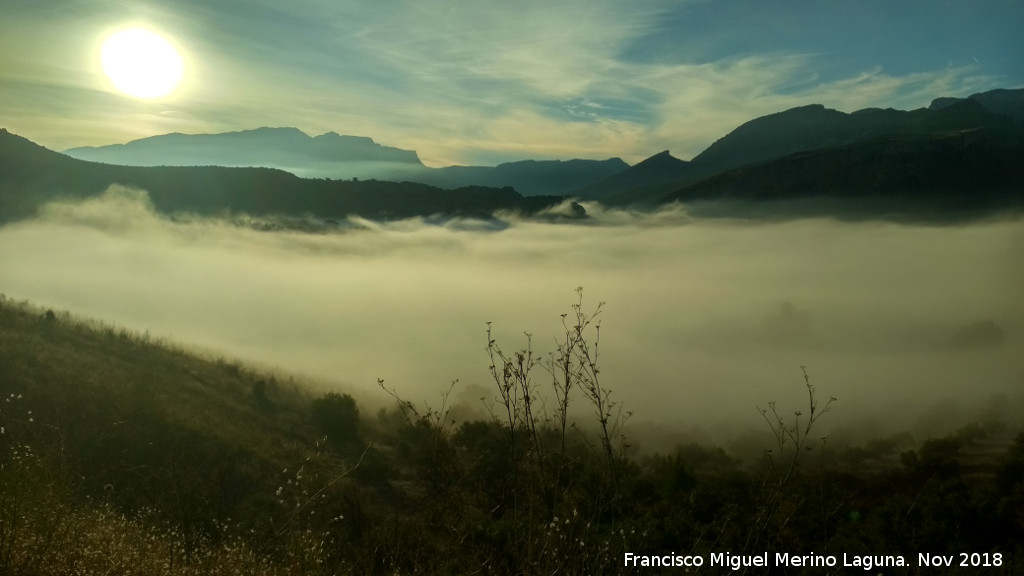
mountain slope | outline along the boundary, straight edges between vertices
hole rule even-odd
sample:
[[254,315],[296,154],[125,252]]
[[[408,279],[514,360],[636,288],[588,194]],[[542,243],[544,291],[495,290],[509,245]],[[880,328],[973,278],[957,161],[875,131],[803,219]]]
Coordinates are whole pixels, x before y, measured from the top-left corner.
[[664,202],[712,203],[694,211],[698,214],[710,215],[729,205],[725,213],[735,209],[737,202],[745,204],[749,215],[827,215],[856,218],[884,216],[904,220],[957,221],[1024,209],[1024,135],[988,126],[975,129],[925,134],[896,134],[842,146],[797,153],[778,159],[733,170],[686,187],[662,198]]
[[[967,99],[937,98],[929,108],[910,111],[887,109],[866,109],[848,114],[826,108],[819,104],[799,107],[755,119],[745,123],[714,143],[690,162],[659,184],[662,188],[679,190],[697,183],[701,180],[738,169],[783,158],[798,153],[833,149],[888,137],[917,136],[919,141],[927,140],[929,135],[989,127],[1004,132],[1013,132],[1024,117],[1024,89],[1012,90],[996,90],[974,95]],[[643,177],[645,161],[629,170],[638,172],[635,177],[612,178],[578,192],[584,197],[597,191],[596,197],[610,199],[619,204],[655,205],[666,199],[651,193],[651,182],[656,177]],[[668,199],[679,199],[679,195],[672,195]],[[750,181],[749,185],[756,187],[758,183]]]
[[976,128],[980,126],[1002,124],[997,115],[1002,113],[988,109],[984,103],[989,98],[979,95],[959,105],[904,111],[889,109],[865,109],[848,114],[826,108],[819,104],[800,107],[758,118],[745,123],[712,145],[692,160],[694,164],[707,167],[718,172],[803,151],[841,146],[888,135],[933,133]]
[[691,163],[675,158],[666,150],[599,182],[583,186],[573,191],[574,195],[587,200],[594,200],[611,205],[654,202],[669,191],[679,188],[682,184],[698,180],[705,172]]

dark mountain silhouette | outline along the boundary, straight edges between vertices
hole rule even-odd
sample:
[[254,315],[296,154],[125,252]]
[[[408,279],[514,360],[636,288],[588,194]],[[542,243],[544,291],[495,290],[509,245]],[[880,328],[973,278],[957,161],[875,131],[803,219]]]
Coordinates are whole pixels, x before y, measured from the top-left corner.
[[666,150],[599,182],[582,186],[572,191],[573,195],[589,200],[595,200],[609,205],[630,204],[656,204],[667,193],[679,188],[682,184],[696,181],[713,173],[702,169],[689,162],[675,158]]
[[[911,196],[919,209],[928,189],[936,192],[929,199],[940,203],[935,208],[944,213],[959,206],[988,210],[1016,204],[1014,188],[1019,182],[1018,168],[1023,126],[1014,119],[1024,115],[1024,90],[996,90],[961,99],[937,99],[929,108],[910,111],[867,109],[848,114],[816,105],[799,107],[746,122],[687,163],[661,153],[612,178],[577,191],[581,197],[599,199],[611,204],[653,206],[672,201],[723,200],[735,201],[849,197],[872,198],[879,201],[890,195]],[[673,193],[658,194],[674,187]]]
[[1003,210],[1022,210],[1024,204],[1024,131],[1009,129],[1005,124],[929,133],[892,134],[851,144],[796,153],[777,159],[732,170],[683,188],[664,197],[664,202],[709,203],[702,207],[694,205],[696,214],[734,214],[738,207],[753,216],[829,215],[854,218],[885,216],[901,219],[952,221],[987,216]]
[[[675,159],[663,152],[632,167],[625,173],[577,191],[581,197],[600,200],[619,205],[658,205],[668,192],[679,189],[719,173],[750,164],[784,156],[795,152],[839,145],[891,132],[895,123],[897,111],[864,111],[850,115],[816,104],[795,108],[755,119],[745,123],[714,143],[690,162]],[[870,116],[872,122],[862,122]]]
[[718,172],[803,151],[841,146],[888,135],[901,134],[919,134],[968,129],[999,122],[992,116],[999,113],[987,109],[979,99],[973,99],[966,105],[907,111],[871,108],[848,114],[826,108],[819,104],[795,108],[753,120],[742,125],[694,158],[692,162]]
[[526,195],[543,194],[564,195],[582,186],[597,182],[620,173],[630,167],[618,157],[606,160],[590,160],[576,159],[565,161],[547,161],[527,160],[500,164],[494,167],[478,166],[453,166],[427,170],[406,176],[411,180],[447,188],[475,185],[497,187],[509,186]]
[[[1011,90],[1007,89],[998,89],[969,96],[968,99],[977,102],[991,112],[1005,116],[1019,124],[1024,124],[1024,89]],[[940,110],[965,99],[944,97],[935,99],[928,108],[932,110]]]
[[[334,219],[356,214],[369,218],[399,218],[431,215],[489,217],[497,210],[511,210],[531,215],[561,203],[564,198],[551,196],[524,197],[510,188],[466,187],[450,190],[409,182],[401,183],[371,180],[353,182],[324,179],[304,179],[279,169],[207,166],[195,167],[158,166],[154,167],[118,166],[81,161],[46,149],[0,128],[0,223],[30,216],[48,201],[60,198],[83,198],[97,196],[114,183],[147,190],[155,208],[162,213],[186,212],[204,215],[247,214],[255,216],[286,215]],[[567,214],[581,216],[583,210],[577,206]]]
[[331,132],[313,138],[295,128],[261,128],[237,132],[189,135],[176,133],[156,136],[109,146],[72,148],[63,153],[78,159],[128,166],[196,166],[265,167],[281,169],[303,177],[342,179],[376,179],[417,182],[450,189],[469,186],[512,187],[526,195],[562,195],[577,187],[598,181],[628,168],[628,164],[617,158],[608,160],[528,161],[506,163],[498,166],[454,166],[435,169],[424,166],[415,152],[381,145],[366,137],[346,136]]

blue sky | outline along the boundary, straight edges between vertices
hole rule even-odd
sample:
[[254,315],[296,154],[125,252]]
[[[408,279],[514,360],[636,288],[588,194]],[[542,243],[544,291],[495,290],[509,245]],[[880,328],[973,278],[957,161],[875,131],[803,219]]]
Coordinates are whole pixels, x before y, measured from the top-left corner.
[[[687,1],[521,0],[500,2],[412,0],[385,1],[319,0],[292,3],[264,0],[61,1],[57,0],[5,0],[0,25],[0,126],[54,149],[114,143],[167,132],[197,133],[231,131],[266,126],[295,126],[312,135],[329,131],[371,137],[383,144],[416,150],[428,165],[489,164],[518,159],[622,158],[631,163],[666,149],[687,160],[740,124],[757,116],[815,102],[847,112],[866,107],[918,108],[938,96],[964,96],[991,89],[1024,87],[1024,2],[1018,0],[964,1],[693,0]],[[105,34],[124,26],[144,26],[161,33],[179,49],[186,61],[186,82],[170,96],[155,100],[137,100],[113,91],[99,68],[98,49]]]

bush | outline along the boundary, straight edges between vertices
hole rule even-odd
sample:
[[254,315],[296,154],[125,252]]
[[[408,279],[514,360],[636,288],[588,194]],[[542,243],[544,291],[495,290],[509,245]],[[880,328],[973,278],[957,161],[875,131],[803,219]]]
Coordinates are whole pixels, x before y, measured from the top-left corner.
[[350,395],[331,392],[313,401],[311,405],[311,414],[314,425],[327,436],[328,441],[340,448],[347,448],[355,446],[361,443],[359,431],[359,411],[355,401]]

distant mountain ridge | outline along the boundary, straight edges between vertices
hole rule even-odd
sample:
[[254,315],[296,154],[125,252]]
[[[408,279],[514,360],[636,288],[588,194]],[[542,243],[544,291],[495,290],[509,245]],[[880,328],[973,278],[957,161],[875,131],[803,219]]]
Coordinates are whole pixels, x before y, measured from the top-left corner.
[[[553,196],[524,197],[510,188],[466,187],[450,190],[412,182],[364,181],[338,181],[300,178],[289,172],[269,168],[207,166],[119,166],[78,160],[42,147],[0,128],[0,223],[31,217],[46,203],[53,200],[97,197],[115,183],[146,190],[155,209],[165,214],[184,213],[214,216],[246,214],[252,216],[285,216],[336,221],[354,215],[375,219],[403,218],[424,216],[491,218],[498,209],[532,216],[562,204],[566,198]],[[580,217],[586,214],[580,206],[573,204],[550,218]]]
[[503,163],[494,167],[478,166],[452,166],[428,170],[406,175],[412,180],[445,188],[454,188],[471,185],[497,187],[509,186],[526,195],[544,194],[551,195],[566,195],[581,186],[597,182],[628,169],[629,165],[619,158],[603,160],[588,160],[576,159],[564,161],[556,160],[539,161],[531,160]]
[[673,157],[667,150],[648,158],[604,180],[572,190],[574,195],[590,200],[594,200],[609,204],[654,204],[667,193],[678,188],[681,182],[697,181],[702,174],[711,175],[694,167],[692,163]]
[[344,136],[331,131],[313,138],[296,128],[264,128],[216,134],[199,134],[191,135],[175,133],[149,137],[122,144],[96,147],[80,147],[63,151],[67,155],[84,160],[124,165],[149,166],[201,166],[214,165],[238,167],[276,167],[284,169],[289,166],[305,169],[316,169],[324,164],[339,163],[382,163],[424,167],[416,152],[380,145],[368,137]]
[[82,160],[129,166],[212,166],[278,168],[306,178],[357,179],[375,179],[416,182],[451,189],[469,186],[511,187],[526,195],[561,195],[583,184],[598,181],[628,168],[628,164],[617,158],[607,160],[523,161],[506,163],[496,166],[452,166],[434,169],[423,165],[416,152],[382,145],[367,137],[340,135],[332,131],[312,138],[297,128],[264,128],[216,134],[186,134],[174,133],[149,137],[122,144],[94,147],[81,147],[65,150],[64,154]]

